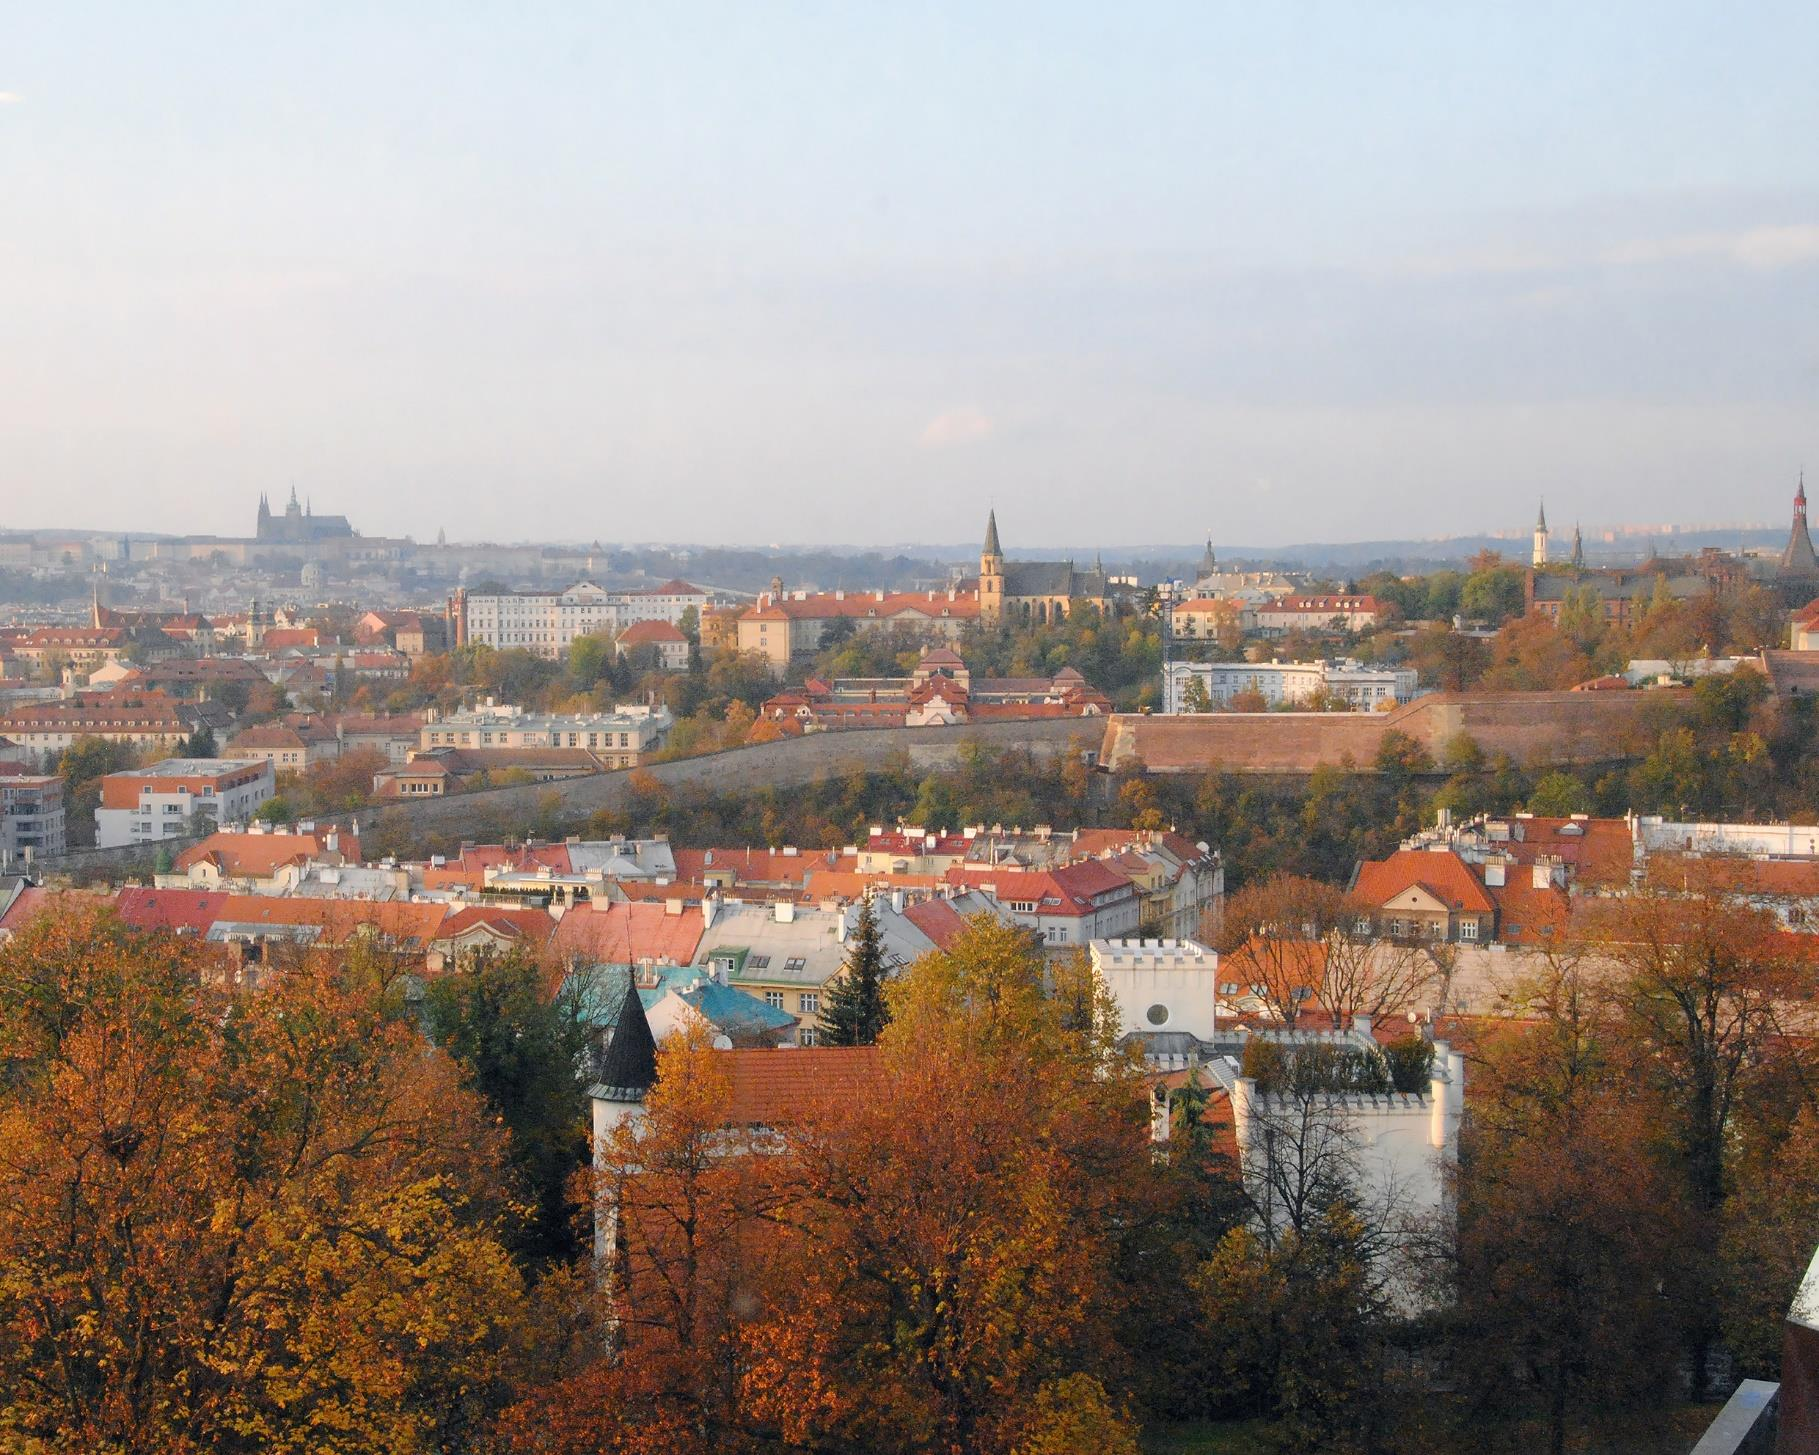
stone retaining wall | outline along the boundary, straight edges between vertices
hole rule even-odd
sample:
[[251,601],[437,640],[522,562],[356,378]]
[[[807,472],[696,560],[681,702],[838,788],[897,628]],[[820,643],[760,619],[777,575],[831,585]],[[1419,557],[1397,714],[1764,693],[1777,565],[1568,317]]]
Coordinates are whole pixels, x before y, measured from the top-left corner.
[[1430,694],[1388,713],[1223,713],[1164,716],[1119,714],[1107,719],[1099,760],[1114,769],[1140,762],[1151,773],[1198,773],[1212,769],[1249,774],[1306,774],[1322,764],[1337,764],[1347,757],[1359,768],[1369,770],[1388,731],[1406,734],[1437,760],[1457,734],[1468,733],[1487,754],[1507,753],[1518,765],[1600,763],[1639,755],[1690,698],[1686,688],[1643,691]]

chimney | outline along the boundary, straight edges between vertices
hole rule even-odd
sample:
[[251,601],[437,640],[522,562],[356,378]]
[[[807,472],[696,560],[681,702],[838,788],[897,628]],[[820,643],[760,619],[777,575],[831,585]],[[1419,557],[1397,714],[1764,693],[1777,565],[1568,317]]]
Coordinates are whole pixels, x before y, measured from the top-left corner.
[[1549,865],[1545,861],[1537,860],[1532,866],[1532,887],[1536,889],[1547,889],[1551,883],[1551,873]]
[[1487,887],[1504,887],[1506,880],[1506,865],[1502,859],[1495,858],[1484,861],[1484,881]]
[[712,928],[719,908],[719,896],[715,892],[710,892],[703,897],[701,906],[704,932]]
[[901,915],[904,909],[904,891],[900,888],[893,888],[890,895],[890,902],[893,912]]
[[773,905],[773,914],[774,922],[781,924],[793,923],[795,918],[795,906],[792,900],[780,900]]

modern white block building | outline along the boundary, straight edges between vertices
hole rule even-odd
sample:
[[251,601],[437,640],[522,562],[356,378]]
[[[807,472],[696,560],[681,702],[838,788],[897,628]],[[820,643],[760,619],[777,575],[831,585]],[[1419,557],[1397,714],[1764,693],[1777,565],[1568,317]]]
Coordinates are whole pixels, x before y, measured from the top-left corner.
[[105,848],[153,842],[190,833],[192,816],[199,813],[210,819],[210,829],[244,822],[276,792],[274,770],[270,760],[196,759],[167,759],[149,767],[108,774],[101,781],[101,804],[96,808],[97,846]]

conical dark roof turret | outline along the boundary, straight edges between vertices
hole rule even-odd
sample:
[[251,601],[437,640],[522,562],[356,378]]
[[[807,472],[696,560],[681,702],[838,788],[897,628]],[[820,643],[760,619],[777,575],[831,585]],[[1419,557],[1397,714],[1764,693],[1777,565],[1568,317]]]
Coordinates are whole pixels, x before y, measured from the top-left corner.
[[983,555],[998,556],[1002,555],[995,518],[995,508],[988,512],[988,523],[982,550]]
[[614,1100],[639,1101],[657,1079],[654,1039],[634,980],[628,976],[626,993],[620,1008],[613,1035],[602,1056],[598,1079]]

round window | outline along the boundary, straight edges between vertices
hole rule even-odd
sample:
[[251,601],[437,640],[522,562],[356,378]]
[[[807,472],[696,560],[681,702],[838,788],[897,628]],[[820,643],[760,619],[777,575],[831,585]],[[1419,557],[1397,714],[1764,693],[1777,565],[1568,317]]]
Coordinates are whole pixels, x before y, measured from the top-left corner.
[[1164,1004],[1154,1004],[1147,1010],[1147,1019],[1151,1025],[1160,1026],[1165,1025],[1169,1018],[1169,1010]]

